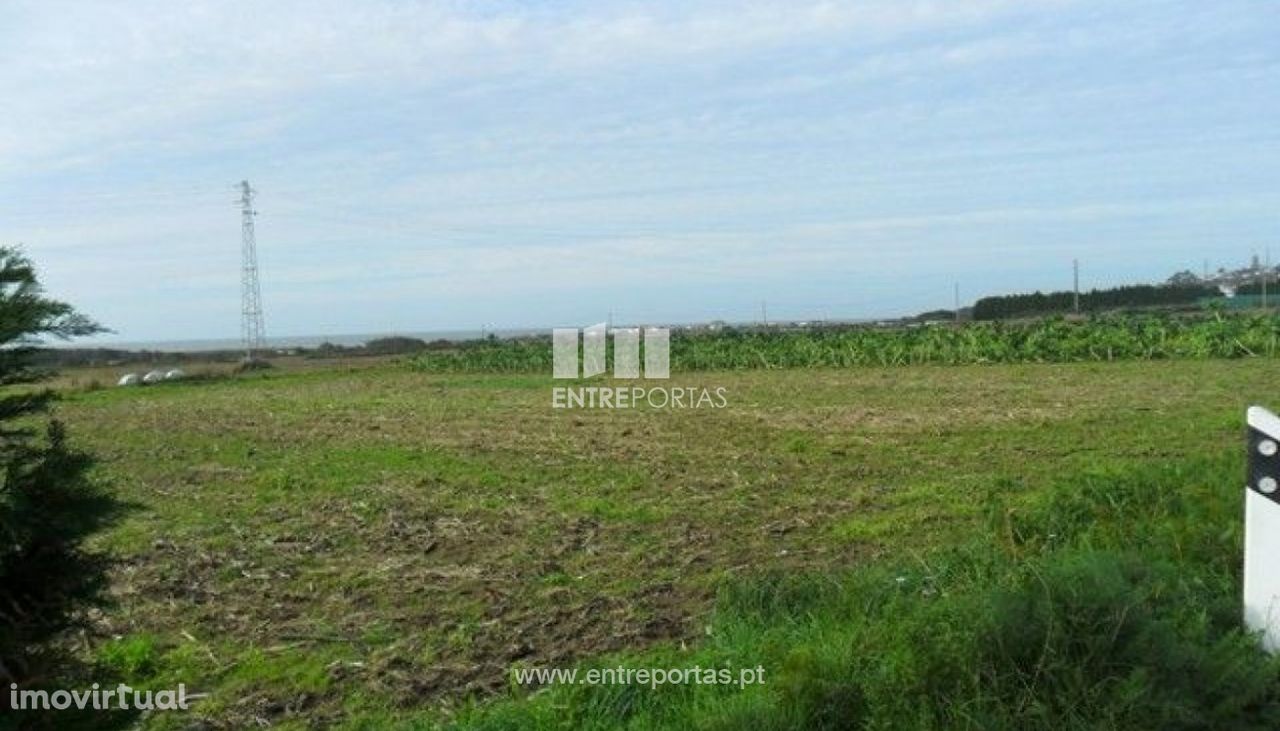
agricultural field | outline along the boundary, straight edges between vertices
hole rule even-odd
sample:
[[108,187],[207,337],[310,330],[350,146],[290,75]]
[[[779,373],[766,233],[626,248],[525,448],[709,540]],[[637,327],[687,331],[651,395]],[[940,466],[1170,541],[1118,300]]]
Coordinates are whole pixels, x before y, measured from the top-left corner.
[[[1071,320],[1060,317],[1030,321],[881,327],[860,325],[789,329],[773,328],[677,331],[672,339],[672,368],[678,371],[808,368],[990,363],[1087,362],[1139,359],[1272,357],[1280,353],[1280,318],[1267,314],[1229,314],[1213,311],[1193,314],[1103,315]],[[424,352],[415,363],[425,371],[489,373],[518,372],[546,373],[551,369],[551,350],[545,337],[514,340],[472,341],[453,349]]]
[[0,731],[848,731],[1280,731],[1280,264],[1272,260],[1280,165],[1280,17],[1275,2],[672,1],[50,2],[6,3],[0,30],[0,231]]
[[[551,370],[526,366],[462,372],[476,350],[359,367],[292,369],[134,389],[67,388],[56,412],[128,508],[92,546],[111,555],[110,598],[76,648],[96,672],[146,688],[183,684],[204,695],[192,713],[211,727],[482,728],[851,727],[985,728],[1192,727],[1208,718],[1276,720],[1276,672],[1233,627],[1236,620],[1242,415],[1246,404],[1280,401],[1280,362],[1267,358],[1188,357],[1110,362],[800,367],[783,357],[762,367],[727,368],[713,355],[698,369],[676,342],[670,386],[724,387],[726,409],[563,410],[550,408]],[[572,667],[579,664],[763,666],[767,682],[753,688],[523,688],[512,684],[512,667]],[[1231,321],[1230,341],[1251,352],[1274,346],[1274,325]],[[188,728],[190,715],[158,714],[142,720],[153,728]]]

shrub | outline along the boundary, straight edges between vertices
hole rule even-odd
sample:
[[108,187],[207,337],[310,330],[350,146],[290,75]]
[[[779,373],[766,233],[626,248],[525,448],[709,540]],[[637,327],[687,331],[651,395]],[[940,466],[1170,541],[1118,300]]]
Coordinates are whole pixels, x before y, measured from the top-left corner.
[[37,338],[44,336],[65,338],[97,332],[101,328],[66,304],[44,297],[31,262],[15,249],[0,247],[0,396],[0,682],[21,682],[36,678],[65,661],[48,642],[71,623],[79,604],[92,598],[101,583],[101,560],[81,550],[81,540],[104,523],[114,511],[115,504],[100,490],[83,478],[90,460],[69,446],[62,424],[46,416],[53,394],[30,386],[42,376],[29,363]]

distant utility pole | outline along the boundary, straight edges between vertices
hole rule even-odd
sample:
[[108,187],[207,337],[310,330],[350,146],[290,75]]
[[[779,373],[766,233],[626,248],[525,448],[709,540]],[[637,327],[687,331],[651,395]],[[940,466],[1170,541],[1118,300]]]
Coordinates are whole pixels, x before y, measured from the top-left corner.
[[761,300],[761,314],[762,324],[766,326],[768,325],[767,309],[767,305],[765,300]]
[[1270,250],[1268,245],[1265,251],[1265,262],[1262,273],[1261,290],[1261,308],[1267,309],[1267,281],[1270,274],[1271,265],[1270,260]]
[[954,285],[954,318],[956,322],[959,322],[961,318],[960,311],[960,285],[958,281]]
[[246,179],[240,183],[241,196],[238,202],[241,208],[242,220],[242,253],[241,282],[242,304],[242,326],[241,331],[246,360],[253,360],[255,350],[262,350],[265,344],[265,339],[255,237],[253,200],[256,192]]
[[1078,314],[1080,310],[1079,291],[1079,263],[1078,259],[1073,259],[1073,311]]

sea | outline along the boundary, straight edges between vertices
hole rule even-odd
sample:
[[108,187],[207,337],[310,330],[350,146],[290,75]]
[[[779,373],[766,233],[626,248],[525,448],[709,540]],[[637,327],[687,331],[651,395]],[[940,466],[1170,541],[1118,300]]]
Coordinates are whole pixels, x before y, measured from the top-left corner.
[[[413,337],[429,342],[437,340],[462,341],[480,339],[493,335],[500,338],[521,337],[549,332],[543,329],[496,329],[492,330],[462,330],[308,335],[268,337],[265,342],[269,349],[286,350],[293,348],[313,348],[326,343],[349,347],[358,346],[376,339],[388,337]],[[242,347],[242,341],[238,338],[214,338],[206,339],[161,340],[151,341],[119,341],[102,339],[78,340],[67,343],[48,343],[49,347],[74,349],[103,348],[134,351],[185,352],[218,351],[236,350]]]

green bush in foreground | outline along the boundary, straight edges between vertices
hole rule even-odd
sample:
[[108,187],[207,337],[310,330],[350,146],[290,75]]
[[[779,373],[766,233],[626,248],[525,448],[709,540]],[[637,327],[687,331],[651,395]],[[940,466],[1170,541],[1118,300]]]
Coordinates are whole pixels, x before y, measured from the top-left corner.
[[101,328],[67,304],[46,297],[30,260],[18,249],[0,246],[0,681],[8,692],[10,684],[38,682],[69,660],[52,640],[75,622],[81,605],[97,595],[102,581],[101,559],[81,549],[84,538],[107,523],[117,504],[84,476],[90,459],[70,446],[61,423],[47,416],[54,394],[34,386],[43,376],[30,362],[38,340],[49,337],[63,339],[100,332]]
[[744,688],[705,685],[631,686],[553,686],[534,693],[513,687],[512,698],[466,710],[447,725],[460,729],[590,728],[915,729],[1199,729],[1280,727],[1280,663],[1261,652],[1240,628],[1239,581],[1240,522],[1237,464],[1224,459],[1146,473],[1099,473],[1070,480],[1048,498],[1020,511],[1007,507],[998,494],[990,500],[990,531],[970,546],[920,557],[908,567],[859,569],[840,577],[775,575],[725,587],[705,642],[692,652],[669,648],[599,662],[600,666],[661,667],[766,667],[766,684]]
[[[889,329],[868,327],[823,328],[800,331],[769,331],[672,332],[671,363],[672,371],[814,368],[940,364],[1059,362],[1208,358],[1273,357],[1280,354],[1280,316],[1215,313],[1199,319],[1167,316],[1102,316],[1079,322],[1056,319],[1023,323],[991,322]],[[455,349],[425,352],[413,361],[417,369],[436,372],[551,373],[552,349],[548,338],[461,343]]]

